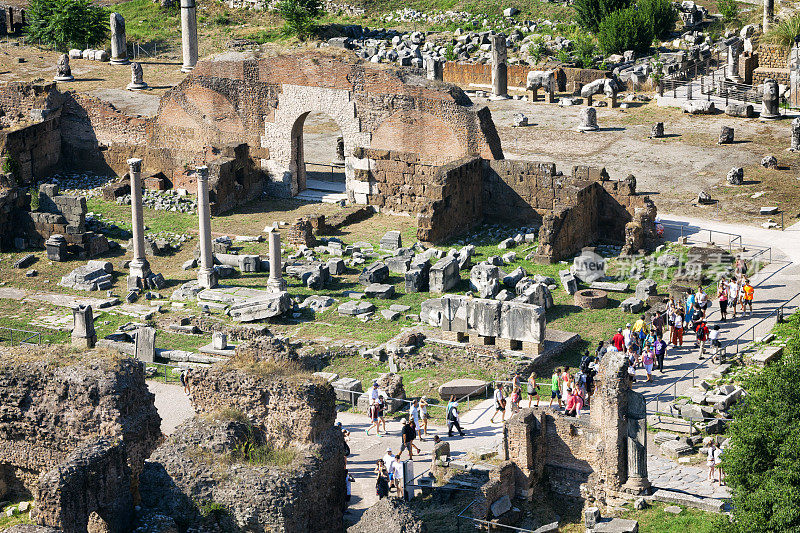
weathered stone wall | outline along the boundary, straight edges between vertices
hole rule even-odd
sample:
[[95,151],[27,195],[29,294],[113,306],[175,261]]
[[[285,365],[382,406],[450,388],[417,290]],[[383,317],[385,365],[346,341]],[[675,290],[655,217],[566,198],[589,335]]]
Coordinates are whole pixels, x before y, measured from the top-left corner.
[[15,238],[25,238],[26,234],[25,228],[30,206],[30,197],[26,190],[21,188],[13,188],[9,189],[0,189],[0,251],[11,251],[14,247],[14,242]]
[[154,397],[147,389],[141,362],[97,350],[78,355],[62,353],[54,348],[44,348],[34,354],[27,352],[6,352],[0,364],[0,395],[3,399],[3,416],[0,422],[0,462],[9,465],[5,485],[12,492],[32,493],[39,473],[52,469],[80,445],[99,436],[121,438],[125,445],[128,461],[135,481],[145,460],[156,446],[161,436],[160,419],[154,405]]
[[270,175],[269,190],[271,194],[289,196],[302,189],[304,181],[302,131],[305,118],[310,112],[325,112],[340,126],[347,160],[356,147],[373,147],[414,152],[422,162],[446,163],[443,153],[454,159],[471,154],[479,154],[487,158],[502,157],[499,140],[487,107],[475,105],[455,86],[429,81],[409,72],[369,64],[348,55],[326,54],[315,52],[258,59],[244,54],[200,62],[191,75],[164,96],[148,140],[150,148],[180,146],[189,151],[201,152],[204,146],[220,146],[234,141],[267,148],[270,157],[262,159],[262,166]]
[[760,45],[757,51],[757,66],[752,73],[752,85],[762,85],[765,79],[770,78],[774,79],[780,84],[790,84],[789,59],[790,48],[781,45],[764,43]]
[[492,518],[490,509],[492,504],[504,496],[506,496],[510,499],[516,496],[515,467],[514,463],[507,460],[499,465],[489,472],[489,481],[481,486],[475,500],[472,510],[473,517],[480,520],[487,520]]
[[519,496],[530,497],[537,486],[546,483],[552,492],[574,497],[586,496],[582,486],[588,483],[590,493],[598,494],[604,491],[620,491],[628,476],[628,396],[631,392],[624,357],[620,354],[611,354],[602,360],[596,383],[596,392],[592,399],[590,421],[562,415],[543,408],[523,409],[506,422],[504,433],[504,459],[512,462],[516,469],[516,491]]
[[[188,374],[189,395],[196,412],[200,414],[209,414],[229,409],[241,411],[263,429],[268,440],[278,446],[298,445],[303,446],[316,441],[334,424],[336,413],[334,391],[328,382],[302,373],[294,376],[282,376],[280,370],[269,372],[265,363],[256,363],[250,369],[241,369],[229,364],[194,370]],[[273,368],[278,363],[268,363]]]
[[82,445],[54,468],[40,476],[35,487],[33,518],[37,524],[58,528],[66,533],[81,533],[86,531],[93,513],[93,527],[101,525],[105,530],[113,532],[129,530],[133,516],[133,499],[131,493],[131,474],[124,445],[121,440],[101,439]]
[[60,114],[56,110],[43,121],[17,126],[9,130],[0,130],[0,154],[11,159],[18,169],[17,181],[19,185],[30,183],[34,178],[43,177],[56,169],[60,161],[61,147]]
[[464,158],[439,168],[432,183],[423,185],[427,198],[427,203],[417,215],[418,228],[416,237],[423,242],[441,242],[453,236],[464,234],[483,218],[483,163],[481,158],[475,156]]

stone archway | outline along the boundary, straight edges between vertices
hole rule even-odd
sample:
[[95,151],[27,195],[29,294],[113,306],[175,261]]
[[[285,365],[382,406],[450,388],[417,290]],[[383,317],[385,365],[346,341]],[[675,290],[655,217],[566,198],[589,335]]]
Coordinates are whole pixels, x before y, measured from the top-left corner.
[[293,197],[305,187],[304,155],[302,143],[303,127],[306,118],[312,111],[326,114],[339,126],[344,142],[346,183],[349,192],[349,182],[352,177],[352,154],[355,147],[370,147],[371,133],[362,131],[361,123],[356,114],[356,107],[349,90],[283,84],[276,108],[271,121],[265,121],[265,132],[262,138],[262,147],[269,149],[270,158],[267,163],[267,170],[274,185],[271,189],[285,197]]

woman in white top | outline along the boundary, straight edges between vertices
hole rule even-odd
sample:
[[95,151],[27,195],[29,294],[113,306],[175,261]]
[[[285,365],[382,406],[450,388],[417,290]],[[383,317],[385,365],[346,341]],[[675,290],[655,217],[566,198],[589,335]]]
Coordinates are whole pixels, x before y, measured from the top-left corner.
[[738,303],[739,299],[740,285],[739,281],[733,276],[728,284],[728,310],[732,316],[731,318],[736,318],[736,307]]
[[709,437],[706,443],[708,447],[707,455],[707,459],[706,463],[709,469],[707,479],[711,481],[712,483],[716,481],[715,478],[715,457],[716,445],[713,437]]

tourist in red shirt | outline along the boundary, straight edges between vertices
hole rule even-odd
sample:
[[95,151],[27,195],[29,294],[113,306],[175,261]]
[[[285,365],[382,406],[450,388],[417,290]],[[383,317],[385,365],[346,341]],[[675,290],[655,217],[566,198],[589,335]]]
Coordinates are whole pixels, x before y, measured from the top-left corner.
[[616,333],[612,338],[611,342],[619,352],[623,351],[625,347],[625,343],[621,328],[619,328]]

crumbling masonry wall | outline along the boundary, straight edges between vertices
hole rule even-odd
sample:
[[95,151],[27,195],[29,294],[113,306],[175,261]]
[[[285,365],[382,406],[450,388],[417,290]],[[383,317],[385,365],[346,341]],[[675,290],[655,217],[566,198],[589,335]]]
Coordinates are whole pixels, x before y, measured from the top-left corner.
[[278,446],[303,445],[317,441],[333,424],[336,416],[334,391],[330,385],[323,380],[304,375],[284,377],[238,369],[230,365],[223,365],[193,370],[188,376],[189,395],[196,412],[200,414],[210,414],[228,409],[232,409],[248,414],[263,430],[268,441]]
[[120,439],[124,443],[134,485],[144,462],[160,440],[160,418],[154,406],[154,397],[147,389],[141,362],[100,351],[91,351],[79,356],[49,352],[44,348],[41,353],[16,356],[14,352],[6,352],[0,364],[0,395],[3,399],[4,414],[0,423],[0,463],[5,465],[0,485],[0,499],[7,494],[34,494],[39,474],[50,470],[63,461],[77,448],[99,436]]
[[612,354],[604,358],[596,381],[597,389],[593,397],[590,421],[565,416],[546,409],[523,409],[506,423],[504,433],[504,459],[512,462],[516,468],[515,493],[521,497],[530,497],[538,487],[546,486],[552,492],[573,497],[594,497],[602,500],[604,494],[622,492],[628,477],[628,449],[629,435],[628,397],[632,393],[623,355]]

